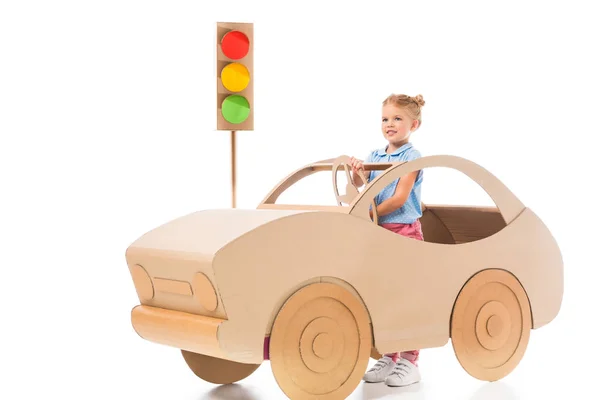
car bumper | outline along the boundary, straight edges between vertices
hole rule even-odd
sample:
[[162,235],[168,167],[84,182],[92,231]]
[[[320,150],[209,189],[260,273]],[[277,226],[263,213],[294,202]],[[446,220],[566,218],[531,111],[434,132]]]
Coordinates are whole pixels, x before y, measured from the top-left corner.
[[220,348],[217,334],[219,325],[226,320],[222,319],[144,305],[137,305],[131,312],[131,319],[133,327],[140,337],[152,342],[218,358],[228,358]]

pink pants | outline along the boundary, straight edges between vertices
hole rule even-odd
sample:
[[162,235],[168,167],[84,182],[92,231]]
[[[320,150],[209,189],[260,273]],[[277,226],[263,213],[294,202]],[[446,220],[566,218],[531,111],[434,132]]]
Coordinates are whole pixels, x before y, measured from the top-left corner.
[[[423,237],[421,225],[419,220],[417,220],[411,224],[381,224],[381,226],[395,233],[412,238],[418,240],[424,240]],[[418,365],[419,356],[420,350],[413,350],[411,351],[407,351],[392,353],[384,354],[387,356],[392,358],[395,363],[400,356],[416,365]]]

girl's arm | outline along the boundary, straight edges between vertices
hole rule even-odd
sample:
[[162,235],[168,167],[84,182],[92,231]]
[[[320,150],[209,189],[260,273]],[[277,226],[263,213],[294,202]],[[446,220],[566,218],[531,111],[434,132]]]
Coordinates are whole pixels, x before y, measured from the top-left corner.
[[394,195],[377,206],[377,212],[379,217],[386,215],[390,213],[403,206],[409,196],[419,172],[420,171],[415,171],[401,178],[396,188]]

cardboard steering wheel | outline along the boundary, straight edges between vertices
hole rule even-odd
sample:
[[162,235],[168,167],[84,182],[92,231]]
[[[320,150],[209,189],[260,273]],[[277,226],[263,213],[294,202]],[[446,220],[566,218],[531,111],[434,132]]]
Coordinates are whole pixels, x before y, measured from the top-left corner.
[[[332,173],[334,193],[338,204],[340,207],[344,203],[350,205],[359,193],[359,189],[354,185],[350,171],[349,164],[350,166],[350,157],[346,156],[340,156],[334,160],[332,168]],[[346,190],[344,194],[339,194],[337,179],[337,171],[341,165],[343,165],[347,179]],[[373,211],[373,215],[372,219],[375,224],[378,224],[378,217],[376,207],[375,199],[372,200],[371,208]],[[368,182],[363,170],[359,170],[358,174],[366,187]]]

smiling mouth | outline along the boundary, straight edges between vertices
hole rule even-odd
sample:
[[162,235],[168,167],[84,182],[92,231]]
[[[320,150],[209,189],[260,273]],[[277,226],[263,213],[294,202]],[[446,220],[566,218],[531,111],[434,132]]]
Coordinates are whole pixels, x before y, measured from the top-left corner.
[[394,130],[389,130],[385,132],[389,135],[392,135],[398,132]]

